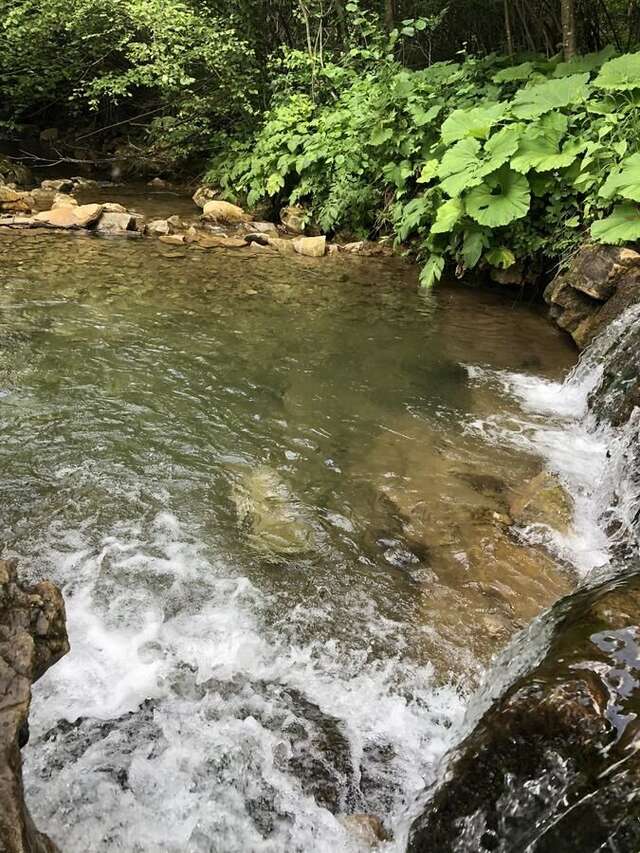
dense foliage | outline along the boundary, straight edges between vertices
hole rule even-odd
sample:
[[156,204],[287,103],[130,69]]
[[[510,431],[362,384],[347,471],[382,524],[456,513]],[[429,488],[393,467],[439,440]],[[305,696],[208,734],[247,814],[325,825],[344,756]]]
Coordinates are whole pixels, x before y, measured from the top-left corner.
[[462,272],[480,264],[503,268],[543,255],[557,259],[590,231],[594,238],[611,242],[639,239],[640,155],[634,149],[639,138],[640,54],[632,52],[640,37],[640,9],[636,0],[313,0],[19,0],[0,0],[0,135],[17,140],[42,134],[58,159],[119,163],[124,168],[168,174],[180,169],[194,173],[210,160],[209,179],[249,204],[303,203],[321,230],[388,235],[411,246],[425,260],[424,282],[434,282],[448,259]]
[[427,286],[439,277],[447,259],[454,261],[460,273],[481,263],[504,269],[536,256],[557,257],[583,238],[589,226],[594,239],[615,243],[640,239],[640,154],[634,151],[640,139],[640,52],[617,57],[608,49],[565,64],[558,59],[531,58],[514,66],[497,56],[439,63],[420,71],[409,71],[390,58],[378,57],[367,73],[326,65],[319,72],[324,90],[322,99],[295,90],[282,95],[256,139],[234,148],[235,160],[230,164],[228,148],[211,170],[210,178],[234,193],[245,193],[250,205],[269,198],[306,204],[312,218],[325,231],[347,228],[364,233],[390,231],[398,241],[414,240],[425,261],[423,280]]

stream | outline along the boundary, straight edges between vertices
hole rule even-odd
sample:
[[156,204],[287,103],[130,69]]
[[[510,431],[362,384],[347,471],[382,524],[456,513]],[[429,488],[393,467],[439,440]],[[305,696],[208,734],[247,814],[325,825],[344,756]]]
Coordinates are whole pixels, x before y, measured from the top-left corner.
[[[366,849],[343,816],[362,812],[382,817],[390,839],[378,849],[402,852],[420,792],[433,778],[438,760],[458,736],[465,708],[492,658],[522,626],[609,559],[609,543],[601,528],[594,484],[602,484],[608,441],[582,421],[591,373],[561,384],[577,360],[572,344],[515,290],[489,291],[454,283],[419,292],[415,270],[398,259],[280,257],[262,249],[205,251],[151,241],[46,232],[0,234],[0,541],[33,577],[53,579],[65,592],[71,652],[34,686],[29,747],[24,750],[27,800],[35,821],[68,853],[96,851],[354,852]],[[508,495],[545,467],[554,473],[574,499],[573,519],[566,529],[537,524],[508,527]]]

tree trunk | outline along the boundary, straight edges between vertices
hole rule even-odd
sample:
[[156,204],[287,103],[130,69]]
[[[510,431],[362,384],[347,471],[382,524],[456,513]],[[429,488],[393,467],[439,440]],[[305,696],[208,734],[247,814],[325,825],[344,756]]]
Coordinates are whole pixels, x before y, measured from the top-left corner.
[[385,0],[385,25],[387,32],[391,32],[395,28],[396,14],[396,0]]
[[510,0],[504,0],[504,16],[505,28],[507,43],[507,50],[510,57],[513,56],[514,51],[512,30],[511,25],[510,4]]
[[577,49],[575,19],[575,0],[561,0],[561,18],[562,26],[563,48],[565,61],[571,60],[577,54]]

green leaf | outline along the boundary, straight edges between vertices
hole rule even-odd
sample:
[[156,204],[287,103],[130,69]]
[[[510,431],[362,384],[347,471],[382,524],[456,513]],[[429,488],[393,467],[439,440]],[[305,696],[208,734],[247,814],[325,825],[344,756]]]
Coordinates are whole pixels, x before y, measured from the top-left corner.
[[525,125],[519,123],[508,125],[492,135],[490,139],[485,143],[484,152],[486,159],[482,169],[485,174],[495,171],[508,161],[518,148],[521,136],[525,129]]
[[567,62],[561,62],[555,67],[553,75],[555,78],[567,76],[578,73],[591,72],[599,68],[614,56],[616,52],[615,48],[611,44],[601,51],[578,56]]
[[441,130],[443,144],[449,145],[453,142],[469,137],[486,140],[493,125],[503,117],[505,112],[505,104],[495,103],[484,106],[467,109],[460,109],[453,111],[443,124]]
[[568,167],[573,163],[586,146],[586,141],[569,141],[561,150],[560,143],[567,131],[568,123],[566,116],[559,113],[548,113],[538,123],[529,127],[526,133],[522,138],[516,155],[511,161],[511,167],[524,175],[532,169],[540,172],[551,171]]
[[492,249],[486,253],[485,257],[490,266],[497,268],[506,269],[512,266],[516,263],[516,258],[512,251],[504,246],[500,246]]
[[618,245],[625,242],[640,240],[640,209],[634,204],[628,203],[615,206],[610,216],[593,223],[591,227],[591,235],[597,242],[613,245]]
[[588,73],[572,75],[564,78],[548,80],[544,82],[524,87],[516,92],[512,102],[512,114],[518,118],[527,119],[535,118],[553,110],[560,109],[586,100],[589,93],[588,81],[590,77]]
[[431,255],[429,259],[423,268],[420,275],[420,282],[423,287],[430,288],[440,279],[444,270],[445,262],[444,257],[436,255]]
[[492,78],[494,83],[502,83],[515,81],[526,80],[531,76],[534,71],[534,65],[530,62],[524,62],[524,63],[506,68],[496,73]]
[[409,108],[413,124],[417,127],[422,127],[432,122],[439,114],[442,108],[442,104],[435,104],[426,111],[419,106],[411,105]]
[[463,243],[461,253],[465,269],[471,269],[476,266],[488,241],[488,237],[484,231],[478,227],[465,230],[463,239]]
[[633,201],[640,202],[640,153],[636,153],[625,159],[609,176],[601,188],[599,195],[606,199],[610,199],[616,196],[620,196]]
[[446,151],[440,163],[438,175],[441,179],[441,187],[445,193],[453,197],[460,195],[463,191],[479,184],[482,178],[478,171],[481,164],[478,156],[482,145],[475,139],[467,138],[461,140]]
[[503,168],[485,179],[484,183],[472,189],[466,198],[466,211],[479,224],[492,228],[504,226],[525,216],[529,209],[531,196],[528,182],[526,178],[507,167]]
[[393,137],[393,131],[391,127],[378,126],[372,133],[370,139],[370,144],[374,146],[379,146],[383,144]]
[[431,159],[425,163],[416,182],[419,184],[425,184],[430,182],[437,175],[440,163],[437,159]]
[[272,173],[269,177],[266,184],[266,189],[269,196],[275,195],[280,189],[284,187],[285,182],[283,176],[278,173]]
[[603,66],[594,82],[594,86],[611,91],[626,91],[640,87],[640,53],[625,54],[625,55],[611,60]]
[[447,233],[453,230],[453,229],[464,213],[464,202],[459,198],[451,198],[438,207],[436,218],[431,228],[431,234],[436,234]]

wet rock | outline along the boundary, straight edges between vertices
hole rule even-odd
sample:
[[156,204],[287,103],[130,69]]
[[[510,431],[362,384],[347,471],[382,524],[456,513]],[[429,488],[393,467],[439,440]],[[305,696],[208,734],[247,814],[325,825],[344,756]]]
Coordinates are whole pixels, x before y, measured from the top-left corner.
[[243,248],[247,246],[247,241],[243,238],[237,237],[205,235],[199,235],[194,239],[198,246],[205,249],[222,248]]
[[34,213],[50,210],[55,200],[57,193],[56,189],[44,189],[40,187],[32,190],[29,193],[32,199]]
[[323,257],[326,251],[326,239],[323,235],[318,237],[301,237],[293,241],[293,247],[296,253],[304,256],[317,258],[318,257]]
[[184,234],[172,234],[168,235],[160,235],[159,238],[160,242],[171,245],[183,245],[186,239]]
[[220,224],[236,224],[248,221],[249,217],[242,208],[228,202],[214,200],[205,203],[202,216],[207,221]]
[[68,193],[72,192],[74,188],[73,180],[69,179],[58,179],[54,180],[48,179],[50,180],[43,180],[40,185],[41,189],[57,192]]
[[250,221],[249,225],[253,233],[259,233],[261,234],[277,236],[278,232],[276,225],[272,222]]
[[249,244],[253,243],[262,246],[269,246],[269,239],[266,234],[262,233],[248,233],[245,237],[245,242]]
[[192,199],[195,205],[203,209],[206,203],[215,199],[218,194],[218,191],[211,187],[205,186],[203,185],[198,188],[193,195]]
[[56,209],[62,207],[78,207],[78,201],[72,196],[68,194],[62,193],[56,193],[54,197],[53,204],[51,205],[51,209]]
[[266,558],[276,561],[309,553],[313,549],[316,539],[315,529],[276,470],[264,465],[238,472],[232,492],[232,498],[235,505],[240,528],[246,531],[247,542]]
[[37,831],[30,817],[23,798],[20,743],[24,742],[31,696],[31,686],[49,667],[63,656],[69,649],[66,632],[64,603],[58,589],[48,582],[41,582],[31,587],[20,582],[17,576],[15,561],[0,560],[0,847],[4,853],[54,853],[58,849],[48,838]]
[[560,327],[568,331],[581,349],[587,346],[600,331],[631,304],[640,300],[640,253],[627,247],[595,246],[587,245],[580,251],[567,270],[555,278],[545,289],[544,298],[550,306],[550,314]]
[[171,227],[166,219],[156,219],[147,223],[146,228],[146,232],[151,236],[169,235],[171,232]]
[[543,524],[565,533],[571,525],[573,516],[573,501],[557,478],[550,471],[542,471],[535,477],[513,491],[509,504],[509,511],[512,518],[518,525]]
[[522,286],[525,280],[522,266],[519,264],[515,264],[505,269],[495,268],[491,268],[490,273],[491,280],[498,284],[508,286]]
[[4,212],[19,213],[28,213],[32,211],[33,201],[29,193],[16,190],[7,186],[0,185],[0,211]]
[[387,835],[382,822],[378,816],[366,814],[343,815],[339,819],[342,824],[355,839],[369,847],[375,847],[379,842],[387,841]]
[[97,231],[104,234],[120,234],[132,230],[134,221],[133,217],[128,212],[114,212],[106,211],[102,213],[96,227]]
[[103,213],[129,213],[126,207],[118,203],[110,202],[104,202],[103,205]]
[[376,242],[365,240],[361,240],[344,244],[340,246],[340,250],[349,254],[354,254],[361,255],[365,257],[373,257],[392,254],[390,247]]
[[166,180],[159,177],[156,177],[148,182],[147,186],[157,189],[168,189],[172,186],[170,182]]
[[35,220],[49,227],[72,229],[87,228],[96,223],[102,213],[102,205],[98,204],[88,204],[75,207],[66,206],[39,213],[35,216]]
[[503,658],[503,664],[519,655],[511,671],[518,673],[517,661],[538,660],[523,674],[518,674],[448,759],[443,781],[433,789],[423,813],[413,824],[408,853],[474,853],[525,850],[535,853],[569,850],[590,853],[605,850],[640,850],[640,575],[638,571],[587,590],[558,602],[534,630]]
[[302,206],[290,206],[282,209],[280,213],[280,219],[282,224],[288,233],[295,235],[299,235],[304,233],[307,219],[308,219],[308,213]]
[[80,176],[75,176],[70,179],[73,183],[75,190],[96,190],[100,188],[100,185],[98,181]]
[[292,255],[296,254],[293,240],[289,240],[282,238],[269,236],[268,245],[280,253],[287,255]]

